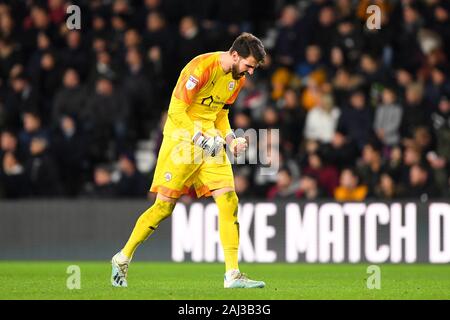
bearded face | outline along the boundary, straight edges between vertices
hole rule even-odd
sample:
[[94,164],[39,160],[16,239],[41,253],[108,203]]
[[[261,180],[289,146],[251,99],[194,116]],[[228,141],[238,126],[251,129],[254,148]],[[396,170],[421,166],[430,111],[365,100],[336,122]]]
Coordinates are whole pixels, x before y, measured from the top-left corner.
[[258,63],[253,56],[250,56],[246,58],[244,58],[238,55],[237,52],[232,53],[234,62],[231,67],[232,76],[234,80],[238,80],[240,79],[245,75],[252,75],[255,69],[258,65]]
[[234,80],[238,80],[243,77],[246,73],[246,71],[241,71],[239,67],[241,60],[240,58],[237,62],[232,65],[232,77]]

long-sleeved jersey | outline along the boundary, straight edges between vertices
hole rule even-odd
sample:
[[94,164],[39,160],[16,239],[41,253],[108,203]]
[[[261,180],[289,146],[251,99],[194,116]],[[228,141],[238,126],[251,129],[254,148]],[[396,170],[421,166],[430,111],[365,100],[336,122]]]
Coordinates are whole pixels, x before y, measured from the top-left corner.
[[176,85],[172,94],[168,112],[168,117],[164,129],[164,135],[170,135],[173,139],[190,140],[195,132],[201,131],[211,135],[218,131],[224,137],[232,132],[230,126],[228,118],[229,107],[235,100],[245,81],[245,75],[239,80],[233,80],[231,72],[227,73],[222,69],[219,59],[221,52],[214,52],[200,55],[191,60],[181,72]]

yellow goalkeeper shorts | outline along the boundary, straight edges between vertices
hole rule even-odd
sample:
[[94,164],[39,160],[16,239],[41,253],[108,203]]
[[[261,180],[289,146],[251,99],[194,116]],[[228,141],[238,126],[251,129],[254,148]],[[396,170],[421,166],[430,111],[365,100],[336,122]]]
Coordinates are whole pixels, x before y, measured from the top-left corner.
[[190,142],[176,140],[168,136],[164,136],[158,157],[153,180],[150,190],[152,192],[160,193],[168,197],[174,198],[178,198],[182,195],[188,193],[191,186],[195,188],[196,193],[198,197],[205,196],[211,196],[211,191],[231,186],[234,190],[234,179],[231,164],[224,150],[214,157],[208,157],[204,156],[203,151],[200,147],[196,146]]

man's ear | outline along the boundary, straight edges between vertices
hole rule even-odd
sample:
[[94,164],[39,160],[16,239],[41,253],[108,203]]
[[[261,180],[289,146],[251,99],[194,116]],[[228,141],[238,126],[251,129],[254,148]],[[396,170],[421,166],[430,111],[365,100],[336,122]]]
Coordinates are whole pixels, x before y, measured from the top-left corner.
[[238,55],[237,50],[236,52],[235,50],[231,52],[231,55],[233,59],[234,60],[232,61],[236,63],[237,62],[239,58],[239,53]]

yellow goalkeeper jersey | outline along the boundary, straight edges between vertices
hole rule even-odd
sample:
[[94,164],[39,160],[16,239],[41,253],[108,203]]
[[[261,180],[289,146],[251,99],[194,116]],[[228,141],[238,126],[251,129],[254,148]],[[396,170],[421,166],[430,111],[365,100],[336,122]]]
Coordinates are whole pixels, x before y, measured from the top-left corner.
[[217,129],[223,138],[232,132],[230,126],[228,118],[229,109],[229,105],[234,102],[245,81],[245,75],[239,80],[233,80],[231,72],[225,73],[220,64],[219,59],[221,52],[213,52],[200,55],[191,60],[182,70],[172,94],[168,112],[168,116],[164,128],[164,135],[170,135],[173,139],[190,140],[194,133],[200,130],[205,133],[210,135],[217,134]]

